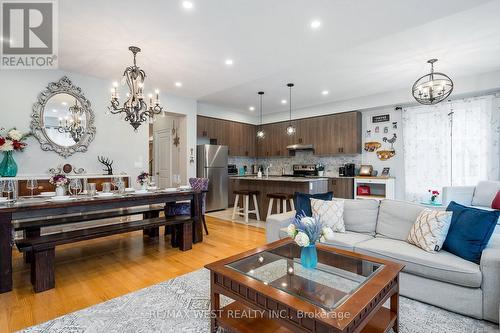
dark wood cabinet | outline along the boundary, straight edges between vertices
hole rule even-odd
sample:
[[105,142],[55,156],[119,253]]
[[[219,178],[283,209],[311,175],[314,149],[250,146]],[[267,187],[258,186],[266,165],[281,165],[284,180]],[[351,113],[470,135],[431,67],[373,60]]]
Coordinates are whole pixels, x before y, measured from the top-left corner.
[[206,117],[198,116],[198,126],[197,131],[198,137],[202,137],[217,140],[217,144],[229,146],[229,156],[267,157],[288,156],[289,152],[286,147],[293,144],[313,144],[315,155],[361,154],[362,136],[362,116],[360,112],[348,112],[330,115],[294,120],[292,124],[296,129],[296,133],[291,136],[287,135],[286,129],[290,123],[289,121],[261,125],[266,135],[263,139],[256,139],[256,132],[259,126]]
[[328,182],[328,191],[332,191],[335,198],[354,199],[354,179],[346,177],[347,178],[330,178]]
[[228,146],[229,154],[231,156],[243,156],[254,157],[256,156],[255,145],[256,130],[254,125],[207,117],[199,116],[197,118],[197,136],[210,139],[211,140],[216,140],[217,144]]

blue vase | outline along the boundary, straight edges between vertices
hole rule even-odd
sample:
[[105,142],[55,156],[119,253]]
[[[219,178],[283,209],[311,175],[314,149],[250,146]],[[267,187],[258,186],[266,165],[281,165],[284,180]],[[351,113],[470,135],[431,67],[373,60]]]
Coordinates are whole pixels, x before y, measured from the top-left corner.
[[13,152],[11,151],[7,151],[5,152],[4,153],[4,157],[1,163],[0,164],[0,175],[4,177],[15,177],[17,174],[17,165],[13,157]]
[[301,252],[301,263],[303,267],[309,269],[313,269],[317,267],[317,262],[318,262],[316,245],[315,244],[311,244],[305,247],[302,247]]

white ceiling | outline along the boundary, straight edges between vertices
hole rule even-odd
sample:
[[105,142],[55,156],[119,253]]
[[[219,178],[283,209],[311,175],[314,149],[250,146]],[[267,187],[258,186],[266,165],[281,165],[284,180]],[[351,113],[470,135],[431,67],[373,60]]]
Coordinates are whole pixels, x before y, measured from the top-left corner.
[[[147,88],[159,87],[162,91],[197,99],[202,102],[240,109],[247,113],[250,105],[258,106],[257,90],[265,91],[265,113],[284,111],[289,107],[280,103],[281,99],[288,99],[287,82],[295,82],[293,101],[294,108],[359,97],[410,87],[414,80],[428,71],[426,60],[435,57],[440,59],[435,68],[453,77],[476,74],[500,69],[500,0],[422,0],[418,1],[400,0],[192,0],[195,9],[186,12],[179,0],[153,0],[145,1],[121,0],[65,0],[59,2],[60,68],[107,79],[120,80],[123,70],[132,60],[127,46],[136,44],[144,50],[138,55],[138,65],[147,72]],[[314,32],[310,27],[310,21],[320,19],[323,25]],[[229,67],[224,64],[226,58],[234,59],[234,65]],[[176,80],[184,83],[182,88],[174,87]],[[320,93],[325,88],[331,92],[326,97]]]

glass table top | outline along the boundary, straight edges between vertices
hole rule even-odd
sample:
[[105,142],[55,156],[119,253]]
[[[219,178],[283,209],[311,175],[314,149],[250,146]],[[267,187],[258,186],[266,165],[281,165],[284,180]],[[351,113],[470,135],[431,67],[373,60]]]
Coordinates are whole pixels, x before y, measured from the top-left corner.
[[231,269],[283,291],[296,297],[301,298],[313,304],[328,310],[333,310],[341,304],[352,294],[379,271],[385,265],[353,257],[339,254],[329,250],[318,249],[318,266],[314,269],[305,269],[300,262],[300,248],[294,242],[274,249],[262,252],[228,264],[225,266]]

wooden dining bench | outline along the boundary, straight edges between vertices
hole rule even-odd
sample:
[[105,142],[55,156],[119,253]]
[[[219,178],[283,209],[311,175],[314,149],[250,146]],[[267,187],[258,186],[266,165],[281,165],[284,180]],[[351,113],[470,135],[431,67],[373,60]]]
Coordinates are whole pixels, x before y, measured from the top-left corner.
[[27,252],[31,253],[31,281],[34,287],[35,292],[41,292],[55,287],[55,246],[66,244],[107,236],[141,230],[156,230],[161,226],[172,226],[173,231],[171,239],[172,247],[179,247],[183,252],[192,248],[193,220],[191,216],[166,217],[153,217],[135,221],[125,222],[102,226],[44,235],[28,235],[24,238],[16,241],[16,245],[20,252]]

